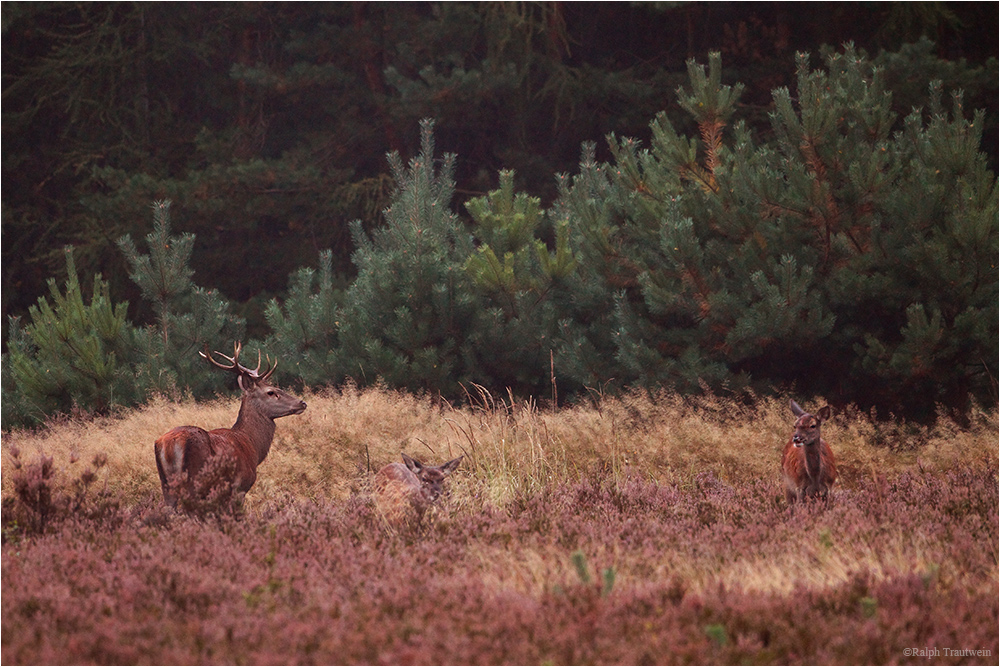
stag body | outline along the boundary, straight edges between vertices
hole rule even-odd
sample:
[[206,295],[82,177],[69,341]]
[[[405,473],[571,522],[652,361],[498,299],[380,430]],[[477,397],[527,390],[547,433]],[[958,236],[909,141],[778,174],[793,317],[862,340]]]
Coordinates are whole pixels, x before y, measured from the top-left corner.
[[442,494],[444,481],[458,466],[463,457],[459,457],[439,466],[428,466],[402,453],[403,463],[392,463],[379,470],[375,477],[376,507],[383,516],[392,523],[397,523],[414,517],[419,521],[429,506]]
[[241,344],[237,341],[233,357],[215,353],[231,363],[224,366],[202,351],[198,354],[218,368],[236,373],[242,393],[240,410],[235,424],[230,428],[220,428],[209,431],[195,426],[183,426],[172,429],[156,440],[154,451],[165,504],[175,507],[177,498],[170,488],[171,481],[187,473],[185,485],[189,492],[193,492],[195,479],[209,460],[215,457],[229,457],[235,464],[232,480],[235,492],[246,493],[256,481],[256,469],[265,460],[272,443],[276,426],[273,419],[289,415],[302,413],[307,407],[305,402],[269,384],[268,379],[277,367],[276,363],[264,375],[259,375],[260,359],[256,369],[249,369],[238,363]]
[[817,497],[826,499],[837,477],[835,461],[831,448],[821,437],[820,428],[822,423],[831,417],[831,407],[822,407],[815,416],[806,412],[792,399],[790,405],[792,412],[797,418],[792,436],[784,448],[782,463],[783,474],[786,488],[786,497],[789,503]]

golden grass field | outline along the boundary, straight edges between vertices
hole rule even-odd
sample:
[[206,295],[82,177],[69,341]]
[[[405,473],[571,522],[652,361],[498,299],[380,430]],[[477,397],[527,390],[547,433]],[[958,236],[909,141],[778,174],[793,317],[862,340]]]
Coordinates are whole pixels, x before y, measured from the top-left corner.
[[[400,451],[435,465],[463,454],[467,457],[451,480],[451,507],[506,506],[512,501],[556,484],[598,477],[615,484],[635,478],[691,491],[699,474],[709,472],[728,485],[762,482],[772,486],[776,511],[785,506],[778,461],[793,424],[787,397],[757,397],[745,402],[716,397],[684,398],[676,395],[603,397],[586,404],[552,410],[473,388],[464,406],[441,405],[407,393],[378,388],[361,390],[349,385],[341,389],[304,394],[309,407],[302,415],[280,419],[272,448],[243,507],[251,515],[261,513],[280,498],[333,504],[367,492],[376,469],[399,458]],[[737,584],[748,590],[787,592],[794,586],[818,587],[841,584],[854,572],[920,572],[939,566],[924,550],[919,536],[888,526],[877,542],[837,542],[834,549],[814,539],[788,543],[785,551],[735,554],[721,558],[716,554],[692,554],[689,545],[679,544],[656,563],[630,561],[628,550],[592,555],[597,561],[614,562],[620,580],[679,573],[693,588]],[[17,447],[24,462],[43,451],[70,475],[102,452],[108,459],[100,478],[124,506],[153,507],[161,496],[153,456],[153,441],[173,426],[189,424],[210,428],[232,426],[239,404],[236,398],[176,403],[160,398],[143,407],[114,417],[61,421],[36,432],[16,431],[3,434],[3,470],[10,471],[10,448]],[[943,416],[930,427],[879,419],[848,407],[823,426],[823,434],[836,454],[840,476],[834,491],[842,498],[908,471],[937,475],[962,466],[998,468],[998,412],[974,408],[964,429]],[[571,569],[563,548],[542,542],[524,546],[512,560],[497,546],[478,544],[484,577],[499,586],[533,594]],[[996,573],[991,581],[965,581],[972,588],[997,585]],[[3,496],[10,496],[10,474],[3,474]],[[800,400],[806,410],[816,411],[823,403]],[[986,545],[997,561],[996,544]]]

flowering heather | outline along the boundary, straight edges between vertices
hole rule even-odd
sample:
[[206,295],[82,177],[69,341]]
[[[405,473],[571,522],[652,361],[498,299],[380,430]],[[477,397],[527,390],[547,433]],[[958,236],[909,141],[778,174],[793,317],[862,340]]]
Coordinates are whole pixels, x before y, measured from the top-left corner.
[[[844,465],[831,504],[785,505],[779,467],[780,450],[788,434],[787,403],[762,399],[752,408],[709,398],[695,405],[674,397],[635,397],[549,412],[524,405],[482,403],[443,411],[403,393],[349,391],[310,398],[303,425],[281,431],[241,509],[183,515],[161,510],[151,442],[169,421],[211,424],[210,412],[227,407],[157,404],[114,421],[59,424],[44,432],[3,435],[2,658],[4,663],[532,664],[809,663],[996,664],[998,652],[998,491],[995,414],[973,414],[964,429],[943,418],[933,427],[893,425],[850,413],[824,425],[824,435]],[[371,470],[398,458],[400,449],[437,460],[468,456],[450,479],[450,494],[428,512],[421,526],[389,527],[377,515],[370,494]],[[989,655],[958,655],[945,650],[987,651]]]

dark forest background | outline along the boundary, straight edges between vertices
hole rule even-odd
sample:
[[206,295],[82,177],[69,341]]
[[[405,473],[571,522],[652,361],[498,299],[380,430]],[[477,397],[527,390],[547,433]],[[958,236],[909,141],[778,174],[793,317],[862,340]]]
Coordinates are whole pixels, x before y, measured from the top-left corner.
[[[465,203],[495,190],[500,170],[512,170],[512,188],[538,199],[543,210],[561,200],[559,175],[581,169],[581,146],[592,141],[595,161],[613,160],[608,135],[652,142],[651,122],[658,113],[681,135],[705,136],[697,118],[682,108],[674,91],[689,84],[688,59],[706,63],[710,52],[721,53],[723,83],[744,85],[734,111],[761,144],[775,138],[773,90],[797,88],[796,53],[810,53],[816,67],[824,48],[838,50],[848,43],[880,64],[898,119],[927,104],[928,84],[941,79],[946,95],[961,88],[965,110],[986,110],[977,129],[989,168],[997,172],[997,21],[994,3],[753,3],[719,2],[579,3],[60,3],[3,3],[2,34],[3,71],[2,311],[25,322],[31,306],[51,292],[46,280],[68,278],[64,246],[73,245],[73,262],[84,286],[100,273],[112,302],[128,302],[127,320],[140,326],[165,321],[119,241],[125,236],[141,241],[151,230],[153,202],[172,201],[172,232],[194,235],[189,260],[193,283],[224,298],[248,337],[263,341],[276,330],[266,314],[274,298],[282,302],[301,267],[325,267],[334,288],[347,288],[364,265],[357,239],[378,229],[399,185],[390,175],[385,156],[395,150],[406,160],[421,152],[420,119],[433,118],[436,150],[455,154],[453,198],[447,203],[468,226]],[[550,249],[558,246],[554,225],[539,233]],[[981,366],[995,369],[995,348]]]
[[[721,50],[727,79],[747,86],[740,103],[764,133],[772,88],[794,84],[793,54],[850,41],[874,54],[929,36],[940,58],[981,63],[997,53],[995,8],[989,3],[256,3],[25,3],[5,4],[3,12],[3,314],[22,314],[46,291],[46,278],[66,273],[61,247],[73,243],[81,274],[103,273],[114,293],[131,302],[133,319],[148,319],[115,241],[122,234],[145,235],[152,200],[173,199],[175,229],[198,234],[193,261],[196,283],[217,288],[244,307],[252,333],[261,333],[263,305],[285,288],[289,274],[332,247],[336,272],[351,274],[349,222],[357,217],[374,226],[388,202],[387,151],[416,154],[421,117],[436,118],[437,146],[458,156],[456,178],[459,201],[492,189],[498,169],[516,170],[518,187],[549,202],[555,197],[555,174],[574,170],[584,141],[598,141],[608,133],[648,140],[650,120],[664,108],[681,128],[693,124],[678,109],[672,93],[686,78],[685,60]],[[968,107],[992,110],[984,146],[996,151],[996,83],[967,93]],[[895,103],[904,114],[915,100],[903,98]]]

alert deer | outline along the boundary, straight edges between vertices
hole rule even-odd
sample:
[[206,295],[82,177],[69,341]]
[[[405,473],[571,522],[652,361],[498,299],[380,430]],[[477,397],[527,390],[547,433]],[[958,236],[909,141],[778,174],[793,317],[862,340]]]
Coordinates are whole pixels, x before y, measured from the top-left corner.
[[387,465],[378,471],[375,477],[375,486],[376,506],[380,514],[392,523],[399,523],[415,516],[418,521],[422,518],[428,507],[442,494],[444,481],[460,464],[462,456],[438,466],[428,466],[402,453],[403,463],[394,463]]
[[821,437],[820,428],[822,423],[830,418],[832,409],[828,406],[823,407],[814,415],[805,412],[795,401],[791,399],[790,404],[792,412],[797,418],[792,436],[784,448],[782,460],[782,467],[786,490],[786,498],[790,504],[797,500],[802,501],[808,498],[817,498],[827,499],[837,476],[835,461],[831,448]]
[[260,357],[256,369],[248,369],[239,363],[241,343],[235,342],[233,357],[228,357],[218,352],[214,353],[230,363],[222,364],[204,352],[198,353],[215,367],[237,374],[238,384],[242,391],[242,400],[237,420],[231,428],[220,428],[208,431],[196,426],[184,426],[173,428],[155,441],[154,452],[165,503],[173,508],[177,502],[176,494],[171,490],[171,484],[186,473],[187,477],[183,483],[188,492],[194,492],[195,479],[211,458],[223,456],[231,458],[235,464],[232,481],[235,491],[245,494],[254,484],[257,478],[256,469],[265,459],[271,446],[275,431],[274,419],[303,412],[307,406],[304,401],[270,385],[268,381],[277,366],[277,362],[261,376],[260,372]]

